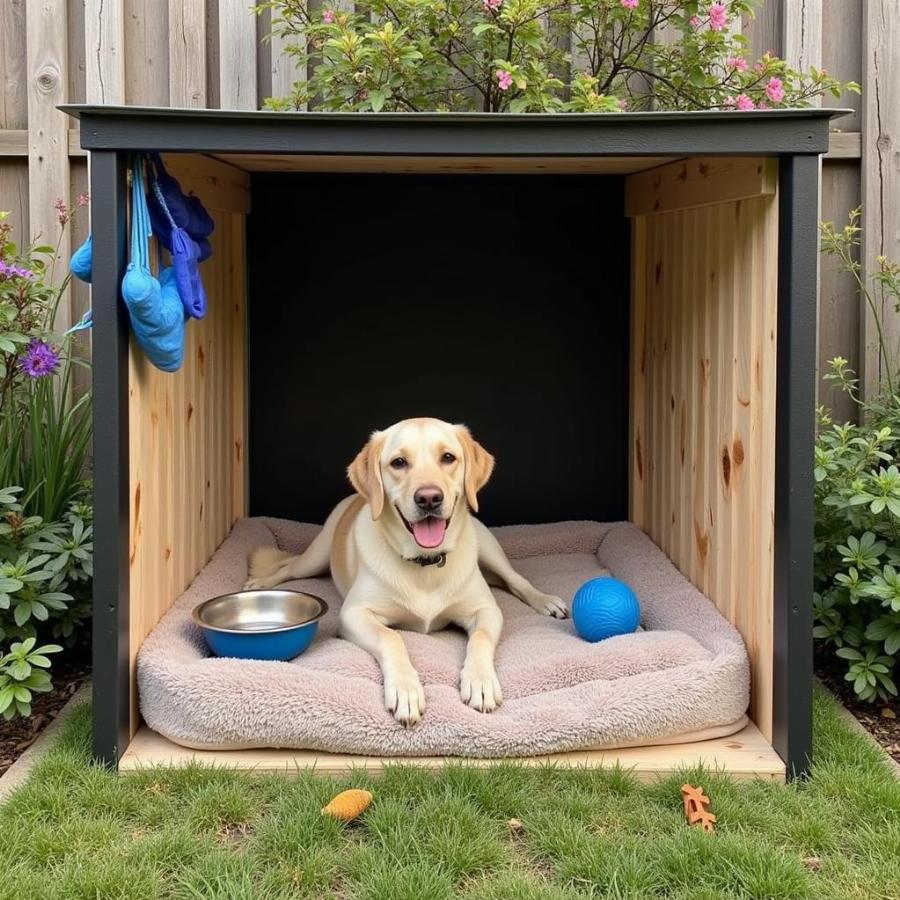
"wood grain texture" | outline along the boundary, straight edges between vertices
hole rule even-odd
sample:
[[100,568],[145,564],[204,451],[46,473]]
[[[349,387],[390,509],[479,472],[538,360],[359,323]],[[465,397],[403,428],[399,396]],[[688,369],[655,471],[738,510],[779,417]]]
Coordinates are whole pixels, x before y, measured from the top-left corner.
[[[863,205],[863,270],[870,276],[877,268],[877,257],[884,256],[893,261],[900,261],[900,161],[900,19],[896,0],[867,0],[864,4],[864,51],[862,139],[863,155],[862,201]],[[875,393],[886,376],[879,358],[877,336],[872,312],[865,307],[861,323],[861,348],[862,385],[867,394]],[[895,315],[890,297],[883,303],[878,299],[888,352],[893,358],[894,371],[900,358],[900,316]]]
[[[62,0],[37,0],[29,4],[26,26],[28,84],[29,196],[29,238],[40,238],[42,243],[59,246],[57,269],[63,271],[70,255],[70,239],[68,231],[64,230],[60,239],[60,228],[54,204],[59,198],[68,204],[70,185],[68,131],[68,118],[55,107],[66,101],[67,37],[66,3]],[[67,295],[60,301],[55,326],[64,331],[71,323],[69,300]]]
[[775,159],[743,158],[706,158],[696,157],[655,167],[626,180],[625,208],[627,216],[634,216],[665,212],[771,194],[775,192],[776,164]]
[[[822,14],[821,37],[821,65],[842,81],[862,82],[863,17],[861,0],[853,0],[848,4],[847,0],[821,0]],[[839,99],[829,95],[823,98],[823,105],[827,107],[852,108],[854,113],[836,120],[835,125],[843,131],[858,131],[860,127],[860,112],[863,98],[852,92],[844,92]]]
[[207,76],[206,63],[207,41],[206,5],[204,0],[168,0],[169,47],[168,57],[169,77],[169,98],[171,106],[179,108],[204,108],[207,103]]
[[125,56],[125,102],[134,105],[169,106],[169,28],[168,5],[157,0],[124,0],[125,18],[124,31],[126,51]]
[[[858,413],[857,407],[845,393],[836,389],[832,383],[823,381],[822,377],[828,370],[828,361],[839,355],[846,359],[854,370],[859,371],[859,334],[861,309],[853,277],[842,271],[834,258],[823,254],[820,259],[818,372],[819,376],[818,401],[832,410],[834,420],[838,422],[854,421]],[[858,161],[852,160],[826,161],[822,169],[821,218],[841,227],[846,223],[849,212],[860,205],[860,170]]]
[[26,27],[25,0],[5,0],[0,6],[0,77],[2,77],[4,88],[0,95],[0,129],[27,128],[27,93]]
[[774,417],[777,280],[777,209],[775,195],[768,195],[643,216],[634,219],[632,373],[632,465],[631,516],[669,556],[687,578],[707,594],[744,637],[751,660],[753,683],[751,718],[769,738],[772,724],[773,608]]
[[256,19],[245,0],[218,0],[219,106],[224,109],[257,109],[257,52]]
[[637,172],[656,167],[671,161],[669,157],[432,157],[301,155],[275,154],[216,154],[214,157],[246,171],[302,172],[338,172],[434,173],[438,174],[458,172],[475,173],[479,172],[573,174],[584,173],[607,174],[623,174]]
[[106,104],[123,104],[125,100],[125,19],[124,0],[85,0],[84,9],[85,58],[86,70],[85,78],[86,92],[85,99],[87,103]]
[[[213,256],[200,267],[210,303],[205,319],[188,321],[183,369],[173,374],[163,373],[151,366],[133,341],[129,351],[130,555],[130,639],[132,674],[139,644],[207,561],[235,521],[246,513],[245,467],[234,463],[234,443],[246,446],[245,374],[245,246],[243,238],[243,213],[223,210],[216,201],[215,175],[223,165],[212,160],[205,178],[201,172],[203,158],[166,157],[168,169],[180,181],[183,189],[199,196],[214,217]],[[132,732],[138,727],[137,697],[132,676]]]
[[[783,47],[783,56],[789,64],[803,71],[808,71],[812,65],[820,69],[822,65],[823,9],[823,0],[793,0],[782,5]],[[821,105],[821,99],[814,99],[814,105]]]
[[[610,768],[618,766],[631,772],[639,781],[648,782],[673,774],[683,767],[701,764],[724,771],[737,780],[761,779],[782,782],[786,779],[784,764],[757,728],[750,722],[739,733],[710,740],[634,748],[570,752],[534,757],[517,758],[511,761],[527,767],[552,765],[563,768]],[[495,760],[437,757],[386,758],[275,749],[247,750],[193,750],[178,745],[143,726],[135,736],[118,765],[121,772],[135,771],[152,766],[184,766],[191,763],[289,775],[301,770],[309,770],[323,776],[343,776],[356,769],[378,774],[388,766],[400,764],[427,769],[441,768],[449,764],[462,764],[483,768],[498,764]]]

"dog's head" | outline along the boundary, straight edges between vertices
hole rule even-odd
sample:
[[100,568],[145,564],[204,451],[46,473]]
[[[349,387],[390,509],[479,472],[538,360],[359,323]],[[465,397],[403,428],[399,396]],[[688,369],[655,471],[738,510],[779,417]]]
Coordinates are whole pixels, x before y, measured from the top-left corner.
[[418,547],[429,550],[441,550],[455,513],[466,503],[474,511],[478,510],[477,494],[488,480],[494,467],[494,457],[474,440],[465,425],[454,425],[434,418],[417,418],[402,421],[383,431],[375,432],[348,468],[348,476],[353,486],[369,503],[373,519],[378,520],[386,510],[397,517]]

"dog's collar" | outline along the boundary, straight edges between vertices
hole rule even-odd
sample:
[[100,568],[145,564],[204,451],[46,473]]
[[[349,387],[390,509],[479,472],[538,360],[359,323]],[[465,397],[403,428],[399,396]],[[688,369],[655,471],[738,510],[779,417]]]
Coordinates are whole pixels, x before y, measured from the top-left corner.
[[423,555],[416,557],[407,559],[407,561],[418,564],[421,567],[436,565],[438,568],[443,567],[446,563],[446,553],[443,553],[435,555]]

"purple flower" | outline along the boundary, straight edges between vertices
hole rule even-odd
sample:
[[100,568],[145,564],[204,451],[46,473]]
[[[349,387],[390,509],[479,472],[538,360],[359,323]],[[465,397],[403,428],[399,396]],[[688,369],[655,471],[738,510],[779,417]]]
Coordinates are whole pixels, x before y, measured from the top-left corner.
[[31,270],[13,265],[8,264],[0,259],[0,276],[7,278],[19,277],[22,278],[30,278],[34,277],[34,273]]
[[29,344],[25,352],[20,358],[18,362],[20,368],[25,374],[34,379],[42,378],[53,373],[59,365],[59,354],[49,345],[40,339],[34,339]]

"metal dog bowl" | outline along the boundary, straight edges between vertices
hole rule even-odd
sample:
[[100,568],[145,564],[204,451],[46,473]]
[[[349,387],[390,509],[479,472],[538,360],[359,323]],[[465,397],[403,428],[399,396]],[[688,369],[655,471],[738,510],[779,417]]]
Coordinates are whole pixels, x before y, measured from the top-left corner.
[[319,620],[329,609],[322,599],[310,594],[287,590],[256,590],[235,592],[210,599],[197,606],[192,613],[193,620],[202,629],[210,649],[218,656],[270,660],[289,660],[301,654],[310,644],[316,635]]

